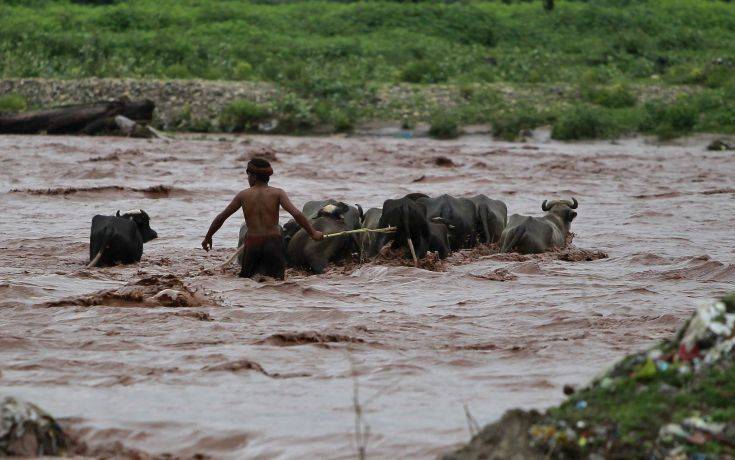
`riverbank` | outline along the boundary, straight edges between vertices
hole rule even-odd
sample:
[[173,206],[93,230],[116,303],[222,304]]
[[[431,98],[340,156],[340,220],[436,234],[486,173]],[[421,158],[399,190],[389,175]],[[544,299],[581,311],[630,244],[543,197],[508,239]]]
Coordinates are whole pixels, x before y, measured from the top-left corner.
[[449,460],[524,458],[529,459],[559,458],[696,459],[733,459],[735,455],[735,295],[713,304],[701,306],[674,336],[644,351],[627,356],[578,392],[571,386],[565,387],[565,393],[571,394],[567,400],[542,414],[536,411],[513,410],[506,412],[499,421],[489,425],[473,437],[469,444],[443,458]]
[[[719,112],[699,113],[712,98],[711,91],[694,86],[668,86],[642,85],[634,87],[597,87],[596,92],[572,84],[544,85],[515,85],[492,83],[457,86],[453,85],[398,84],[374,88],[372,97],[353,102],[358,109],[353,119],[314,102],[307,103],[288,90],[266,82],[209,81],[205,80],[165,80],[92,78],[73,80],[32,78],[0,80],[0,112],[14,112],[72,104],[89,103],[126,97],[134,100],[151,99],[156,105],[154,124],[157,128],[172,131],[207,132],[263,132],[293,134],[319,134],[362,131],[371,126],[393,127],[411,134],[424,124],[431,136],[442,138],[453,138],[479,124],[485,124],[495,137],[504,140],[520,140],[530,137],[531,130],[546,125],[555,139],[611,138],[643,132],[668,139],[696,131],[733,133],[735,122],[722,126],[711,120],[719,115],[725,123],[728,117]],[[592,96],[603,99],[603,104],[615,106],[617,99],[625,99],[630,107],[616,108],[590,105],[587,101]]]

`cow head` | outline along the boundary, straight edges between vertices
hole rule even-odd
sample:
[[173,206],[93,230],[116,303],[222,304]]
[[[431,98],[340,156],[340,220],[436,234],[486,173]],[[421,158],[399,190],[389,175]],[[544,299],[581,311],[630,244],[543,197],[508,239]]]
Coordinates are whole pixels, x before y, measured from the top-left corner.
[[336,204],[328,204],[322,207],[317,213],[317,217],[328,217],[340,219],[345,213],[349,211],[349,207],[346,203],[339,202]]
[[147,213],[141,209],[133,209],[135,210],[130,210],[121,215],[118,209],[116,216],[132,220],[136,225],[141,235],[143,242],[147,242],[153,239],[157,238],[157,233],[150,228],[150,219]]
[[577,211],[573,211],[578,208],[578,202],[573,196],[571,201],[563,200],[555,200],[548,203],[545,199],[542,205],[542,210],[553,214],[569,225],[577,215]]

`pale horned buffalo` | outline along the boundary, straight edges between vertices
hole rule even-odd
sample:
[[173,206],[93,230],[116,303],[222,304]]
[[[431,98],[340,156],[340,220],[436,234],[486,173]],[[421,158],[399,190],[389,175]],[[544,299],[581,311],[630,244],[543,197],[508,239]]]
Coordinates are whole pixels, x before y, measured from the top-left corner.
[[501,235],[501,252],[516,252],[524,254],[540,253],[565,246],[570,227],[577,214],[578,201],[572,197],[572,201],[558,200],[549,202],[545,200],[542,204],[542,210],[547,213],[542,217],[532,217],[515,214],[510,216],[507,226]]

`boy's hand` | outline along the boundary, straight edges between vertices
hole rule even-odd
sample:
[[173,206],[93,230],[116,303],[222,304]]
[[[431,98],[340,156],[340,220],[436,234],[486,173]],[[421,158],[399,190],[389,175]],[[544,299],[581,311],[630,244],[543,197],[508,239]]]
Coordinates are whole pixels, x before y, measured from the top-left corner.
[[212,237],[206,236],[203,240],[201,244],[202,248],[206,251],[209,251],[212,247]]
[[316,230],[315,230],[313,234],[312,233],[311,238],[317,241],[319,241],[323,239],[324,237],[324,233],[320,231]]

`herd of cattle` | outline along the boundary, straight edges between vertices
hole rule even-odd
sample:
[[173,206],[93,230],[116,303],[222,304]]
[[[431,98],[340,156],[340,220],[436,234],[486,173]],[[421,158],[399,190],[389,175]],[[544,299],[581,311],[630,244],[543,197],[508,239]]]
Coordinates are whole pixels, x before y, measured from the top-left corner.
[[[445,195],[430,197],[424,194],[414,193],[398,199],[385,200],[382,208],[370,208],[365,213],[359,205],[352,206],[335,200],[312,201],[305,204],[303,211],[315,228],[327,234],[360,229],[396,228],[395,233],[362,233],[314,242],[293,219],[284,225],[283,231],[287,260],[292,266],[322,273],[328,264],[356,255],[362,260],[375,257],[389,243],[393,249],[403,249],[407,257],[412,254],[421,259],[430,251],[436,252],[442,260],[454,251],[473,247],[479,244],[499,243],[502,252],[538,253],[564,246],[571,223],[576,216],[577,201],[560,200],[542,203],[543,217],[532,217],[513,214],[508,219],[506,203],[481,195],[466,199]],[[240,242],[244,241],[247,228],[243,225],[240,231]]]
[[[396,231],[392,233],[363,232],[315,241],[292,219],[282,227],[284,249],[289,265],[321,274],[330,263],[336,263],[356,255],[362,260],[373,258],[389,243],[393,249],[403,249],[406,256],[424,257],[429,251],[435,251],[442,260],[453,251],[473,247],[479,244],[499,243],[501,252],[538,253],[564,246],[573,220],[576,216],[577,199],[545,201],[540,206],[545,213],[541,218],[513,214],[508,219],[506,203],[480,195],[470,198],[458,198],[446,194],[436,197],[413,193],[398,199],[385,200],[382,208],[370,208],[365,213],[360,205],[349,205],[333,199],[307,202],[303,208],[304,215],[310,219],[314,228],[326,234],[353,230],[395,227]],[[141,259],[143,243],[157,237],[156,231],[151,230],[149,216],[142,210],[132,210],[115,216],[97,216],[93,217],[90,241],[90,266],[137,262]],[[243,224],[240,230],[238,247],[244,242],[248,228]]]

